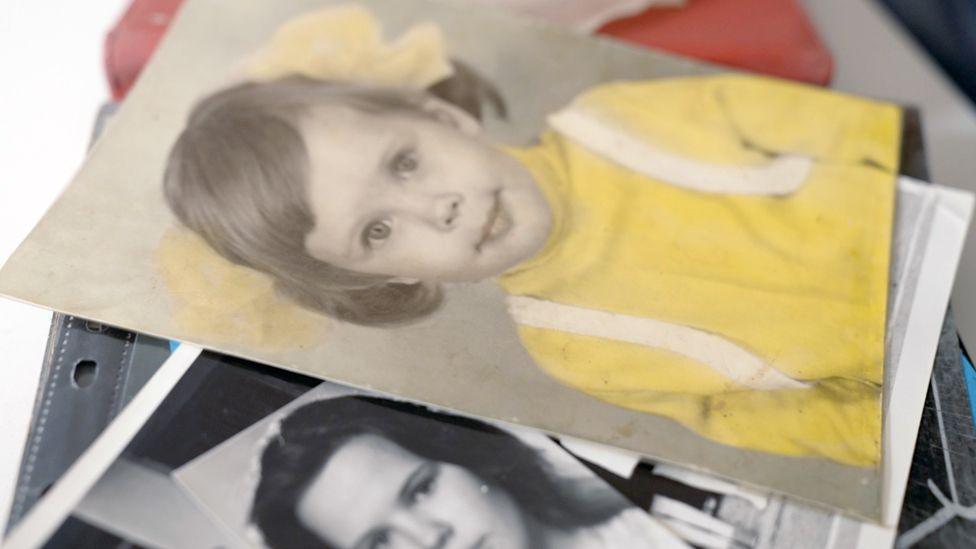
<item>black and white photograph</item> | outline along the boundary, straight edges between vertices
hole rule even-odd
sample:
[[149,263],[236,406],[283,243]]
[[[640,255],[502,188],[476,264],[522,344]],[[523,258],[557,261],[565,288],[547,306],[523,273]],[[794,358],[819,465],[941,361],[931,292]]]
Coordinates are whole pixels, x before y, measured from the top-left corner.
[[422,406],[377,397],[249,362],[207,353],[198,357],[117,458],[103,455],[111,463],[66,518],[61,517],[45,547],[187,547],[484,548],[542,548],[687,547],[676,535],[618,493],[547,436],[529,431],[513,431],[476,420],[434,412]]
[[480,548],[681,546],[676,537],[616,492],[547,437],[534,432],[514,432],[479,421],[440,414],[418,405],[359,394],[323,384],[238,436],[183,467],[174,475],[203,506],[249,542],[276,548],[317,545],[358,548],[389,547],[465,547]]

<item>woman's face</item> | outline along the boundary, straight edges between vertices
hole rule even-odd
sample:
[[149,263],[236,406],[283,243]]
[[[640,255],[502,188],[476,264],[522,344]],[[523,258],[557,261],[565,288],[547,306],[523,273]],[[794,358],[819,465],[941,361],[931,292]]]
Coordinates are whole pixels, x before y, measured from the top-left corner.
[[310,205],[317,222],[304,243],[311,257],[357,272],[390,276],[405,281],[468,282],[493,277],[540,251],[551,226],[550,208],[530,173],[513,158],[478,137],[478,124],[463,112],[431,97],[419,112],[404,111],[368,112],[336,101],[313,107],[300,126],[309,156]]
[[529,529],[518,505],[509,494],[493,485],[486,484],[462,467],[424,459],[377,435],[365,434],[353,438],[336,452],[313,481],[299,502],[297,511],[300,521],[324,540],[340,548],[358,549],[401,548],[475,549],[504,548],[520,549],[530,547]]

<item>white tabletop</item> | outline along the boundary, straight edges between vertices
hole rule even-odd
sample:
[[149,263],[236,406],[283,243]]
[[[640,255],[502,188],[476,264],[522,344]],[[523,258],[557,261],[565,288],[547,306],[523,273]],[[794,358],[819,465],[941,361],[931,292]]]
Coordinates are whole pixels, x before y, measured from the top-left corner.
[[[10,0],[0,3],[0,69],[4,74],[0,94],[0,234],[0,265],[7,259],[71,178],[82,162],[98,108],[110,96],[102,67],[102,46],[105,32],[114,24],[129,0],[101,0],[97,2]],[[0,298],[0,418],[0,526],[0,533],[5,525],[35,396],[51,318],[50,312]]]

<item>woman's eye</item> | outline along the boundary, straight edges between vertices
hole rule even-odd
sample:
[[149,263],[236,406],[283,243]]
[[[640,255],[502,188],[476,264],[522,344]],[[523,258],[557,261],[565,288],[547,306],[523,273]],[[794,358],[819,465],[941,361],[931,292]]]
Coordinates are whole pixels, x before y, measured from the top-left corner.
[[433,469],[416,483],[412,488],[409,494],[409,503],[414,504],[421,502],[429,496],[433,490],[437,477],[437,473],[436,469]]
[[391,169],[394,175],[403,178],[408,176],[417,170],[418,166],[418,161],[416,153],[412,150],[408,150],[397,154],[392,161],[391,165]]
[[392,231],[391,225],[386,221],[375,221],[368,225],[363,234],[364,243],[369,246],[373,246],[387,239],[390,235]]

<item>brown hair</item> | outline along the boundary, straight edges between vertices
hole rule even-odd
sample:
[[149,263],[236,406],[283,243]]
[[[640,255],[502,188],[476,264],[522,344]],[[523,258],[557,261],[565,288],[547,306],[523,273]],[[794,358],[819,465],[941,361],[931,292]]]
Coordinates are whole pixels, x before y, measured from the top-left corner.
[[[305,144],[297,128],[299,118],[315,105],[336,99],[368,112],[412,111],[427,116],[421,108],[426,93],[403,89],[369,87],[320,81],[301,77],[290,77],[264,83],[245,83],[221,90],[203,99],[192,110],[186,126],[170,152],[164,179],[165,199],[179,220],[228,260],[271,274],[279,291],[306,307],[348,321],[369,325],[404,322],[426,316],[438,307],[443,297],[438,285],[422,282],[412,284],[395,282],[384,276],[364,274],[339,268],[311,257],[305,249],[304,239],[316,223],[307,201],[308,158]],[[481,104],[490,103],[504,117],[504,105],[497,91],[469,68],[455,62],[455,77],[434,85],[429,91],[481,118]]]

